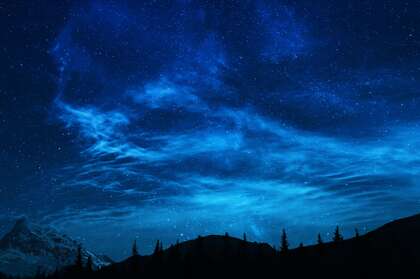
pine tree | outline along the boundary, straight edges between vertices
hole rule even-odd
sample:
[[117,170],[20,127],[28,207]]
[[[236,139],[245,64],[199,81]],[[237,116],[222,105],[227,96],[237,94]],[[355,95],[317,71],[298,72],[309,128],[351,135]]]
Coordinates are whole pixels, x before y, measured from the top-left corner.
[[82,249],[81,245],[78,245],[76,258],[76,262],[75,263],[76,267],[82,269],[83,267],[82,253]]
[[86,268],[88,272],[94,271],[93,270],[93,261],[91,256],[89,255],[87,259]]
[[154,251],[154,255],[155,255],[159,254],[160,250],[160,242],[161,241],[157,240]]
[[246,243],[247,239],[247,236],[245,232],[243,235],[243,239]]
[[320,233],[318,233],[317,240],[317,252],[321,254],[322,255],[323,255],[325,251],[325,247],[324,242],[322,238]]
[[160,241],[159,250],[159,252],[163,252],[163,243],[164,242]]
[[360,253],[362,249],[363,245],[363,244],[360,239],[360,235],[358,230],[356,227],[355,231],[354,244],[354,249],[355,253]]
[[281,246],[280,251],[282,254],[286,254],[288,252],[289,248],[289,243],[288,243],[286,231],[283,228],[281,238]]
[[323,243],[323,241],[320,233],[318,233],[317,239],[317,243],[318,245],[322,245]]
[[338,242],[343,240],[343,238],[341,234],[338,226],[337,226],[334,232],[333,240],[334,242]]
[[139,253],[138,252],[136,240],[134,240],[132,248],[132,256],[137,256]]

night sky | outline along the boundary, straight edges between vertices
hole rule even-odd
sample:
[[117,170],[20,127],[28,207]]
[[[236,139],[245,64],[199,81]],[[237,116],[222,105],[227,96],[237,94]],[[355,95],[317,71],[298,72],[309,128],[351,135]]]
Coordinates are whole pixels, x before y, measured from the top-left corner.
[[83,242],[86,247],[118,259],[129,256],[132,239],[138,239],[140,253],[150,253],[156,239],[163,240],[164,245],[209,234],[247,235],[251,241],[265,241],[278,246],[281,228],[286,228],[293,245],[314,243],[318,232],[327,240],[335,226],[342,226],[345,237],[352,236],[357,227],[362,233],[390,220],[420,212],[420,1],[339,1],[335,0],[269,1],[174,1],[5,1],[0,4],[1,47],[0,54],[0,231],[5,231],[16,217],[26,215],[29,219],[50,225]]

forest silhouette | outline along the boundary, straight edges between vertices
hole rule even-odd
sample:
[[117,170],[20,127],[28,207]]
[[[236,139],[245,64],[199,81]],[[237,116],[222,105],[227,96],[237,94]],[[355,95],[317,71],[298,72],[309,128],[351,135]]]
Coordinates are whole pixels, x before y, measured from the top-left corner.
[[[163,244],[160,240],[156,241],[154,252],[150,255],[143,256],[139,254],[139,246],[134,240],[131,249],[132,255],[123,261],[94,270],[91,257],[82,258],[82,247],[79,247],[74,264],[46,275],[41,269],[32,279],[114,278],[295,278],[399,278],[413,278],[411,274],[418,274],[418,267],[420,263],[420,255],[418,251],[420,247],[420,214],[410,217],[392,222],[364,235],[360,235],[356,228],[353,238],[343,239],[339,226],[335,228],[330,241],[324,241],[319,233],[316,237],[316,245],[305,246],[301,243],[297,248],[290,249],[287,232],[284,228],[280,233],[278,250],[267,244],[249,241],[245,232],[242,239],[231,237],[228,233],[220,235],[199,236],[195,239],[170,245],[167,249],[163,249]],[[11,278],[1,274],[0,279]]]

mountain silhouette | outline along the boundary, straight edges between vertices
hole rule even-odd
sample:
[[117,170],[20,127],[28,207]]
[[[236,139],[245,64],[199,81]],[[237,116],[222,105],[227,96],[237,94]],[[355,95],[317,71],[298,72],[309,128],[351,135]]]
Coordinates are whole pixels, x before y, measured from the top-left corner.
[[237,238],[226,236],[211,235],[180,243],[160,252],[147,256],[133,256],[121,262],[106,267],[101,270],[99,278],[112,278],[116,276],[129,277],[139,272],[143,278],[258,278],[271,277],[273,273],[279,272],[284,275],[293,278],[306,278],[314,276],[319,276],[325,278],[362,278],[366,276],[388,278],[388,276],[400,277],[409,274],[420,265],[420,215],[415,215],[410,217],[397,220],[380,227],[364,235],[342,240],[338,236],[336,241],[292,249],[285,252],[278,252],[268,244],[262,243],[248,242]]
[[[375,264],[382,265],[416,265],[420,264],[420,214],[396,220],[386,224],[364,235],[341,241],[337,243],[332,242],[323,244],[321,248],[320,245],[314,245],[298,249],[291,250],[291,254],[295,255],[300,254],[304,254],[306,258],[312,257],[316,262],[326,264],[344,264],[357,261],[359,265],[367,263],[371,266]],[[322,256],[319,255],[322,249]]]
[[[52,228],[32,223],[25,218],[19,218],[15,223],[11,230],[0,240],[0,271],[12,275],[32,275],[41,270],[44,272],[51,272],[58,268],[62,268],[75,262],[77,251],[80,243],[63,234],[61,234]],[[102,266],[112,263],[108,257],[97,255],[87,250],[82,248],[81,253],[83,258],[86,259],[91,256],[94,268],[98,268]]]
[[215,263],[224,261],[226,258],[245,257],[249,260],[256,260],[260,258],[272,258],[276,256],[277,251],[268,244],[266,243],[249,242],[233,237],[217,235],[210,235],[203,237],[199,237],[193,240],[189,240],[172,246],[164,250],[158,255],[154,254],[146,256],[142,256],[138,255],[130,257],[123,261],[103,268],[103,271],[112,270],[132,270],[135,266],[139,266],[143,267],[148,264],[152,263],[157,257],[164,261],[173,259],[182,261],[191,259],[191,261],[202,258]]
[[[89,267],[65,268],[46,277],[52,279],[89,278],[266,278],[274,277],[285,278],[308,278],[312,277],[333,278],[365,278],[369,277],[378,278],[412,278],[411,273],[418,274],[417,270],[420,265],[420,215],[415,215],[410,217],[397,220],[384,225],[364,235],[343,240],[337,228],[334,242],[322,243],[305,247],[301,246],[294,249],[278,251],[265,243],[251,242],[226,235],[211,235],[175,244],[166,249],[162,249],[161,243],[157,242],[155,252],[150,255],[138,255],[137,252],[125,260],[108,265],[104,265],[96,271]],[[18,247],[27,253],[32,249],[38,249],[44,245],[35,245],[15,238],[16,235],[25,235],[34,233],[34,229],[29,229],[25,222],[19,220],[11,231],[0,241],[0,247]],[[33,251],[34,255],[39,252]]]

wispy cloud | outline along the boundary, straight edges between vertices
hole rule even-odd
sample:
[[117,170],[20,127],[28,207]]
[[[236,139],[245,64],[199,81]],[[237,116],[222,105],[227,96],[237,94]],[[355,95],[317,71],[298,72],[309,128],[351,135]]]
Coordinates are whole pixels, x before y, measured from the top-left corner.
[[145,85],[144,88],[135,90],[128,90],[127,94],[133,98],[136,103],[143,104],[151,109],[166,108],[166,109],[182,107],[183,108],[187,108],[194,111],[198,111],[206,108],[199,98],[193,93],[193,88],[186,85],[179,85],[171,81],[164,77],[156,82],[152,82]]
[[[270,5],[260,2],[241,23],[250,28],[236,32],[212,23],[225,20],[194,6],[176,4],[164,10],[156,3],[136,13],[99,4],[77,13],[59,37],[52,51],[59,65],[58,92],[55,102],[58,117],[65,127],[78,132],[77,148],[82,155],[55,173],[56,191],[67,206],[55,215],[48,215],[47,219],[65,228],[67,223],[83,227],[82,221],[89,221],[89,226],[100,224],[115,227],[116,220],[127,230],[138,228],[148,240],[167,231],[176,231],[176,236],[193,237],[199,233],[214,233],[213,227],[233,231],[238,234],[250,229],[256,237],[276,242],[279,226],[325,229],[339,222],[351,226],[356,223],[376,224],[387,217],[409,211],[416,206],[419,155],[415,152],[420,146],[418,125],[393,123],[384,132],[367,120],[365,125],[379,131],[376,137],[357,137],[356,127],[366,127],[353,119],[377,112],[373,109],[364,111],[374,98],[382,112],[388,107],[390,97],[375,99],[369,92],[367,98],[359,98],[366,88],[378,90],[393,88],[386,83],[403,84],[413,91],[416,83],[389,75],[347,72],[332,81],[323,73],[302,75],[301,69],[314,62],[296,65],[316,52],[315,41],[308,26],[291,7],[274,3]],[[147,14],[160,11],[170,24],[159,25]],[[342,123],[335,132],[321,121],[338,122]],[[96,30],[97,41],[90,42],[90,27]],[[408,206],[392,211],[395,206],[403,203]],[[255,42],[258,48],[248,46],[245,42]],[[354,137],[345,136],[346,132],[353,133]],[[298,69],[289,73],[292,66]]]

